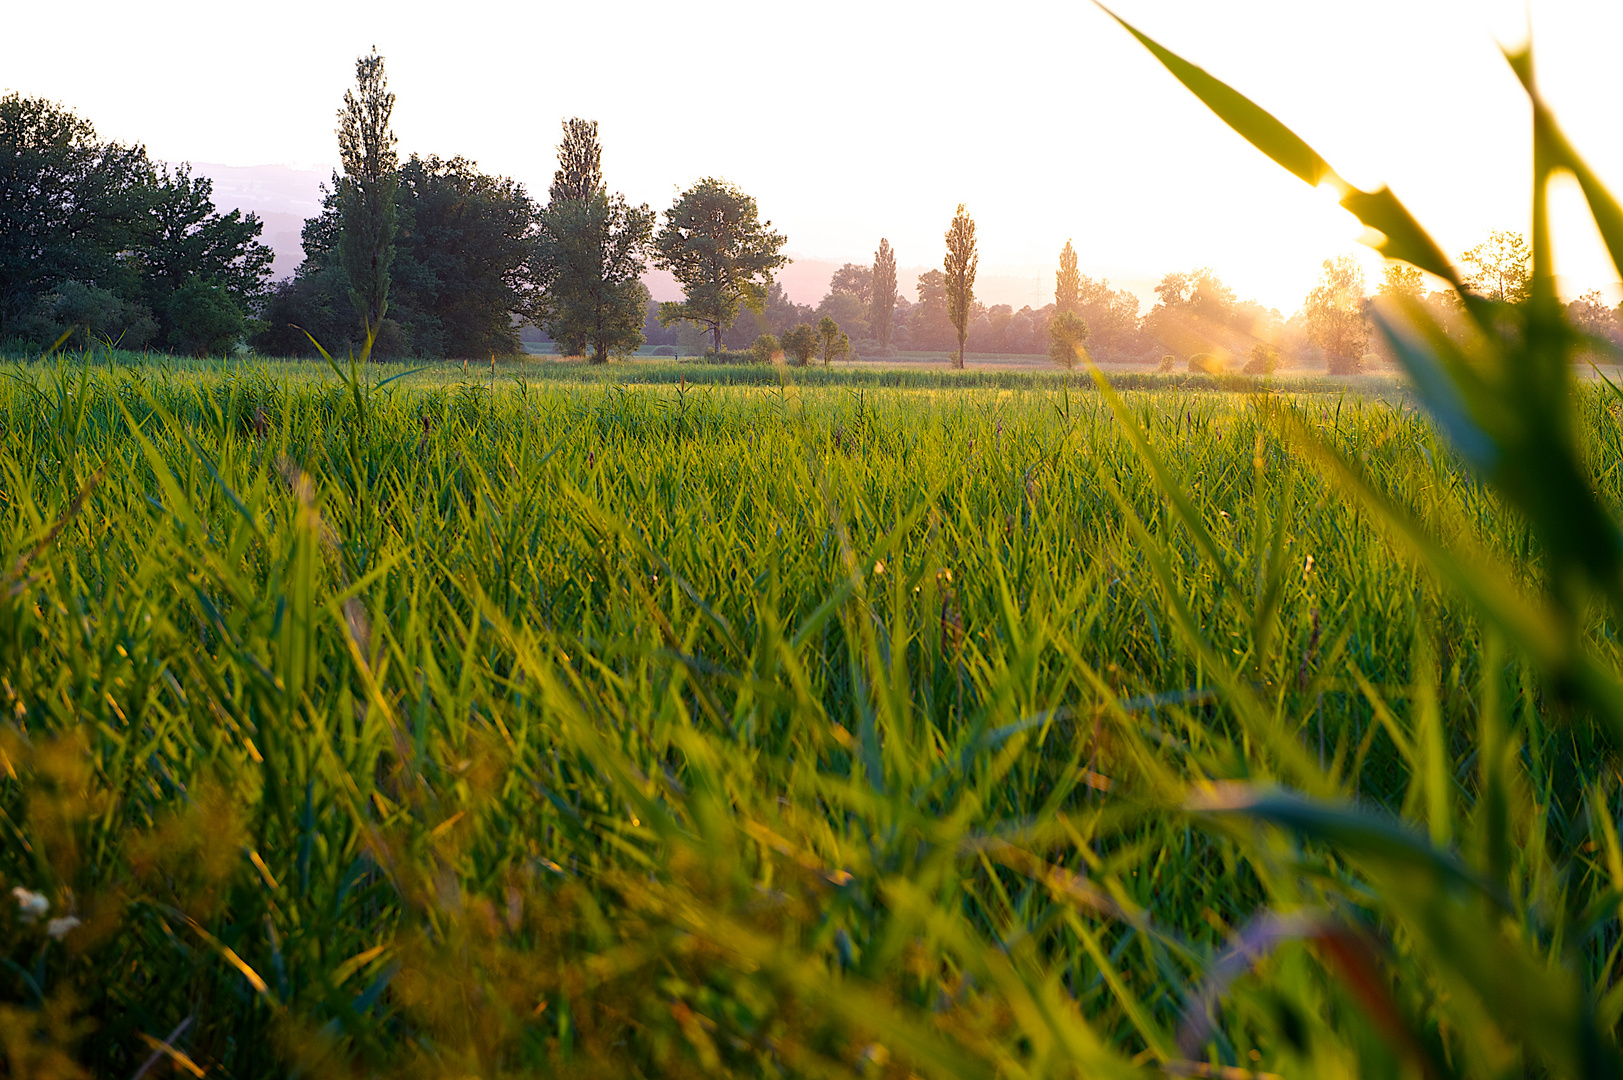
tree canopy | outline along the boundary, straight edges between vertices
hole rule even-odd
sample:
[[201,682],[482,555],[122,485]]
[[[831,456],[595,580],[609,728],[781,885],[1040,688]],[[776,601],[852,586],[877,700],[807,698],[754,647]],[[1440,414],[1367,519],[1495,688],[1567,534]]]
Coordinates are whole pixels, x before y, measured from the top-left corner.
[[[56,103],[12,93],[0,98],[0,339],[46,344],[77,325],[81,344],[94,335],[137,348],[154,344],[186,352],[234,347],[247,317],[266,288],[273,252],[258,240],[263,226],[254,214],[218,213],[212,201],[212,183],[183,166],[172,168],[152,162],[144,147],[100,141],[92,125]],[[236,335],[228,341],[217,333],[200,339],[176,295],[195,283],[185,297],[207,294],[212,304],[229,306]]]
[[632,208],[622,195],[609,196],[602,185],[595,123],[576,119],[565,123],[565,137],[559,148],[559,168],[549,204],[539,215],[536,254],[537,315],[547,332],[569,352],[593,348],[592,362],[605,363],[613,352],[632,352],[642,344],[644,315],[649,295],[641,280],[656,215],[645,204]]
[[707,177],[683,192],[665,215],[665,223],[655,238],[656,264],[671,272],[686,293],[683,302],[661,304],[660,318],[663,323],[685,320],[701,325],[712,335],[714,351],[720,353],[722,333],[733,324],[741,307],[760,308],[765,300],[771,273],[788,261],[781,253],[786,237],[770,230],[771,221],[761,221],[755,200],[730,183]]

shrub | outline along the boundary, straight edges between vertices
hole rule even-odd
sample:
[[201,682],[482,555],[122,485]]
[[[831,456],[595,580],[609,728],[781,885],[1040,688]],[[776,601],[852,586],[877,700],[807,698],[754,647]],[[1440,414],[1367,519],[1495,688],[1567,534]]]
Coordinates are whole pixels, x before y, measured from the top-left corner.
[[72,329],[68,344],[81,348],[103,341],[110,341],[125,348],[140,349],[157,337],[158,327],[150,310],[140,303],[122,300],[110,290],[74,281],[66,281],[37,299],[28,314],[18,321],[22,337],[33,345],[48,346]]
[[1268,376],[1274,374],[1279,365],[1281,357],[1278,349],[1270,344],[1258,343],[1251,350],[1250,358],[1242,369],[1245,374]]
[[1161,359],[1156,369],[1158,373],[1170,373],[1174,371],[1176,361],[1176,357],[1171,354],[1165,354]]
[[750,350],[754,363],[772,363],[782,354],[783,350],[781,344],[775,336],[769,333],[758,336]]
[[1223,361],[1213,354],[1207,353],[1200,353],[1190,356],[1188,363],[1188,372],[1213,375],[1222,374],[1225,369]]
[[797,366],[805,366],[817,352],[819,341],[818,333],[810,324],[802,323],[787,332],[782,339],[782,346],[787,357]]
[[656,356],[669,357],[674,357],[678,355],[676,348],[668,345],[662,345],[652,349],[652,354]]

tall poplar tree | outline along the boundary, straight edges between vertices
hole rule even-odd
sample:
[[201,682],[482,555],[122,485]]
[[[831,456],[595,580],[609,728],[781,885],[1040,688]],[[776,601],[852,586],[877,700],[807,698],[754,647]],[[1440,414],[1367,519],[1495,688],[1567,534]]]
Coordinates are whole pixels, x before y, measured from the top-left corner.
[[1078,312],[1081,302],[1081,276],[1078,269],[1077,257],[1072,242],[1068,239],[1060,254],[1060,268],[1056,276],[1055,303],[1057,313]]
[[897,294],[896,258],[886,238],[882,238],[879,248],[876,252],[872,275],[872,295],[870,311],[870,323],[881,346],[888,348],[891,342],[893,330],[893,316]]
[[549,191],[549,201],[555,203],[564,201],[587,202],[604,187],[601,166],[601,147],[598,137],[598,123],[577,117],[563,121],[563,138],[558,148],[559,165]]
[[356,88],[345,93],[343,108],[339,112],[338,138],[344,173],[337,186],[342,215],[339,245],[340,262],[349,279],[351,300],[361,318],[369,343],[376,336],[386,313],[397,224],[398,159],[395,138],[390,123],[395,97],[387,88],[384,59],[374,50],[356,61]]
[[951,224],[945,235],[947,252],[944,262],[945,282],[949,317],[956,331],[958,347],[953,359],[953,367],[960,368],[964,367],[964,347],[967,339],[969,316],[974,300],[973,288],[978,266],[974,221],[966,214],[964,204],[959,204]]

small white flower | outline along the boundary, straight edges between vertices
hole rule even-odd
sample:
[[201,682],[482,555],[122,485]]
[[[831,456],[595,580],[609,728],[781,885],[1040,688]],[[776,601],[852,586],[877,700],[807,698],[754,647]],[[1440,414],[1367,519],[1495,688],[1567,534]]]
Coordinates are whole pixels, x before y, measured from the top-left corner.
[[43,895],[19,886],[13,888],[12,893],[18,904],[22,920],[26,924],[31,924],[35,922],[49,910],[50,904],[48,898]]
[[81,920],[74,916],[67,916],[49,920],[46,926],[46,933],[54,939],[59,940],[72,930],[81,925]]

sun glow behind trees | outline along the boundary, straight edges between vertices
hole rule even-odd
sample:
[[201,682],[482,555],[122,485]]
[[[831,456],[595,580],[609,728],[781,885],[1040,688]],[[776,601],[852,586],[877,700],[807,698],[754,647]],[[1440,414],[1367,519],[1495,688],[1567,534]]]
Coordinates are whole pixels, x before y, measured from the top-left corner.
[[[766,11],[706,0],[680,9],[640,1],[627,4],[614,58],[636,77],[604,81],[591,50],[511,50],[492,63],[491,27],[509,42],[586,40],[599,30],[594,12],[472,0],[451,21],[428,9],[395,11],[381,28],[373,11],[298,0],[264,9],[222,9],[196,20],[175,0],[117,7],[103,0],[69,0],[7,12],[15,40],[55,40],[63,25],[79,26],[72,66],[51,50],[17,50],[3,76],[12,89],[62,100],[114,139],[143,140],[161,161],[335,162],[327,122],[356,56],[374,42],[390,59],[391,86],[412,109],[397,118],[402,155],[456,152],[539,193],[554,170],[551,124],[564,115],[598,118],[617,186],[633,204],[667,207],[675,190],[705,175],[724,175],[757,198],[800,255],[865,262],[879,236],[888,236],[902,266],[933,265],[942,212],[962,200],[977,208],[983,278],[1027,267],[1035,279],[1067,236],[1075,236],[1084,274],[1133,284],[1148,307],[1152,283],[1169,267],[1218,266],[1238,293],[1289,311],[1316,282],[1323,259],[1354,250],[1357,229],[1334,209],[1246,156],[1211,119],[1178,97],[1091,5],[1013,4],[978,22],[971,58],[984,70],[963,119],[978,135],[952,171],[936,167],[950,122],[922,104],[959,11],[937,20],[908,7],[832,2],[810,17],[794,5]],[[1371,0],[1351,19],[1334,7],[1254,0],[1209,4],[1128,0],[1122,11],[1177,49],[1196,41],[1209,67],[1255,97],[1287,102],[1291,121],[1354,181],[1386,180],[1434,226],[1455,256],[1494,228],[1528,229],[1502,210],[1527,206],[1525,140],[1505,137],[1526,118],[1477,7],[1458,0],[1423,5]],[[1623,146],[1611,138],[1608,43],[1623,37],[1623,9],[1534,2],[1533,17],[1548,95],[1577,144],[1593,147],[1604,179],[1623,177]],[[829,75],[731,102],[723,136],[699,139],[668,115],[703,90],[697,68],[672,47],[702,25],[717,54],[745,57],[763,41],[794,39],[808,54],[833,57]],[[779,132],[822,115],[838,116],[838,169],[808,169],[795,154],[763,152],[754,132]],[[1557,249],[1574,294],[1614,280],[1592,256],[1585,222],[1556,199]],[[1465,127],[1442,130],[1433,117],[1437,103],[1464,98],[1478,106]],[[1471,180],[1456,192],[1448,159],[1473,161]],[[127,77],[130,55],[144,57],[141,79]],[[1056,123],[1084,134],[1056,140]]]

